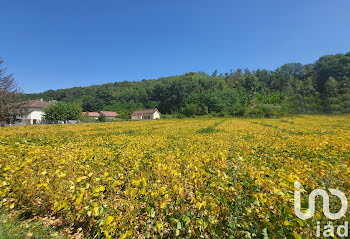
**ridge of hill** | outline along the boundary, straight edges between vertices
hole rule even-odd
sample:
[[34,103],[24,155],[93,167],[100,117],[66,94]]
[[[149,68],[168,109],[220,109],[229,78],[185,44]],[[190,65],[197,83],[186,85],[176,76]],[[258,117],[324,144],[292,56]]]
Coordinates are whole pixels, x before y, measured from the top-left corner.
[[157,108],[164,114],[171,114],[179,116],[187,116],[213,114],[211,115],[256,116],[268,117],[288,113],[296,114],[301,113],[350,113],[350,52],[345,54],[327,55],[320,58],[315,63],[304,65],[297,63],[285,64],[273,71],[263,69],[254,71],[239,69],[222,74],[214,72],[210,75],[204,72],[191,72],[184,74],[156,79],[131,82],[127,81],[57,90],[49,90],[41,93],[31,94],[23,94],[19,96],[19,100],[38,99],[63,101],[80,105],[84,111],[96,111],[105,110],[118,112],[121,117],[127,117],[132,111],[147,108]]

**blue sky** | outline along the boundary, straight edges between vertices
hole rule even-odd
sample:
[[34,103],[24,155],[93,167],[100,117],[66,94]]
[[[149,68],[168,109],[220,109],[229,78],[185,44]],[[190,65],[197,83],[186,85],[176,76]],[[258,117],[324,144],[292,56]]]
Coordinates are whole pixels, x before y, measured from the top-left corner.
[[323,55],[350,52],[350,0],[344,0],[244,0],[175,0],[104,0],[98,1],[84,0],[33,0],[0,0],[1,25],[0,30],[0,55],[5,60],[8,71],[13,73],[23,91],[27,93],[38,92],[50,89],[57,89],[119,81],[135,81],[185,73],[192,71],[203,71],[211,73],[216,69],[221,73],[231,69],[244,68],[256,69],[261,68],[274,69],[283,64],[291,62],[312,63]]

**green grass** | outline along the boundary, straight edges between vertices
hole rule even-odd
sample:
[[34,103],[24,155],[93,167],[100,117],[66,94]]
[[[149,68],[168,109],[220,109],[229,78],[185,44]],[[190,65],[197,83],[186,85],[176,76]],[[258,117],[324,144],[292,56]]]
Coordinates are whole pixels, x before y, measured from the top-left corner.
[[222,120],[213,124],[214,125],[209,126],[205,128],[203,128],[197,131],[197,133],[201,134],[205,134],[216,133],[221,131],[223,130],[216,129],[216,127],[223,123],[225,120],[226,119]]
[[61,236],[57,232],[50,228],[44,225],[42,222],[33,220],[32,221],[28,220],[24,220],[19,217],[11,217],[5,214],[0,212],[0,239],[22,239],[26,238],[49,239],[61,239],[66,238]]
[[207,134],[219,132],[221,131],[219,130],[214,127],[210,126],[211,127],[208,127],[198,130],[197,133],[203,134]]

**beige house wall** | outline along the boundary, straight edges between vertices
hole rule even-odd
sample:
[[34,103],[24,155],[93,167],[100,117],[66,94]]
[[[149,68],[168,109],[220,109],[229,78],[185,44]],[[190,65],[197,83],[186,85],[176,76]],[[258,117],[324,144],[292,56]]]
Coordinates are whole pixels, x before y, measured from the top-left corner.
[[160,119],[160,114],[157,112],[156,111],[153,115],[149,116],[142,117],[144,116],[140,115],[142,116],[131,116],[131,120],[141,120],[145,118],[146,119]]
[[156,111],[152,116],[151,118],[154,119],[160,119],[160,114]]

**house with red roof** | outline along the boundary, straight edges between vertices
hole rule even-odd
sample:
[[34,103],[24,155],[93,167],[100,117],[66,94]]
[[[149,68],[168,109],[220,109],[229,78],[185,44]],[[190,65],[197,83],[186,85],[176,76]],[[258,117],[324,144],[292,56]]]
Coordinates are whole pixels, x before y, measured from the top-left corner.
[[97,112],[82,112],[82,115],[85,117],[87,117],[91,119],[96,120],[99,118],[100,114]]
[[131,120],[147,120],[160,119],[160,113],[157,108],[153,109],[148,109],[140,111],[134,111],[131,115]]
[[99,113],[104,116],[108,119],[111,120],[115,119],[118,115],[116,112],[108,111],[100,111]]

